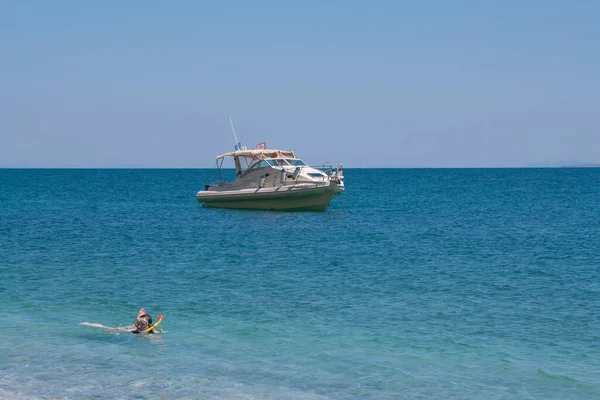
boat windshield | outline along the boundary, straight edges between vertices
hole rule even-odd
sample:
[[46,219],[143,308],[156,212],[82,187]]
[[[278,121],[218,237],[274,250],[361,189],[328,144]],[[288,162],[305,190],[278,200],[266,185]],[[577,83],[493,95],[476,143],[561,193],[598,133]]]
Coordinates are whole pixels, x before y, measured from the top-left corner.
[[272,166],[265,160],[261,160],[263,161],[258,162],[256,166],[256,168],[261,168],[268,167]]
[[286,158],[284,159],[280,158],[277,158],[273,159],[268,159],[266,160],[270,165],[275,167],[282,166],[302,166],[306,165],[302,160],[298,159],[292,159]]
[[248,171],[260,168],[269,167],[278,164],[269,163],[273,160],[261,160],[253,159],[245,169],[243,165],[241,167],[241,173],[244,173]]
[[[267,167],[277,167],[275,168],[294,166],[304,166],[306,165],[302,160],[294,158],[270,158],[261,160],[251,156],[241,155],[242,156],[233,157],[234,166],[238,175],[244,175],[251,170]],[[223,158],[218,166],[220,170],[224,165],[225,158]]]
[[302,160],[298,159],[286,159],[286,160],[290,165],[295,166],[304,166],[306,165]]

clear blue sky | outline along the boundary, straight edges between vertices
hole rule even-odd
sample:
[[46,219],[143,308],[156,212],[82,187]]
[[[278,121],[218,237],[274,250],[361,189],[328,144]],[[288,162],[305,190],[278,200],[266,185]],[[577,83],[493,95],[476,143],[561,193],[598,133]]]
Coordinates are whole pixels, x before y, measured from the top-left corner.
[[600,1],[398,1],[102,1],[20,0],[0,2],[0,167],[213,167],[215,155],[234,149],[228,116],[233,118],[239,139],[249,147],[265,140],[270,148],[291,148],[311,164],[342,161],[348,167],[399,166],[464,167],[520,166],[534,163],[577,159],[600,163]]

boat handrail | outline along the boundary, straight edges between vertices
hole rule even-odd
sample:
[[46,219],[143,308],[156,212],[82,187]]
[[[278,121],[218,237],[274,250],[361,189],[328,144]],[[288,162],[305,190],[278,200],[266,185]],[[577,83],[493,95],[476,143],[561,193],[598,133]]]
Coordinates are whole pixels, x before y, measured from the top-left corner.
[[317,166],[310,166],[310,167],[315,169],[324,172],[329,176],[331,176],[333,171],[336,170],[330,162],[326,162],[321,165]]

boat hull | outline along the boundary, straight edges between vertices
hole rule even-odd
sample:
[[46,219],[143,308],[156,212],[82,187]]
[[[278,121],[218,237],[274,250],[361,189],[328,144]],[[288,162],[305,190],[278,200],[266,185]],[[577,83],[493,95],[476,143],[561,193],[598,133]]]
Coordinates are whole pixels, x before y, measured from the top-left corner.
[[239,209],[282,210],[308,210],[321,211],[326,209],[330,203],[331,199],[343,189],[335,185],[292,185],[272,188],[263,188],[232,190],[215,190],[201,191],[197,193],[196,198],[206,206],[211,207]]

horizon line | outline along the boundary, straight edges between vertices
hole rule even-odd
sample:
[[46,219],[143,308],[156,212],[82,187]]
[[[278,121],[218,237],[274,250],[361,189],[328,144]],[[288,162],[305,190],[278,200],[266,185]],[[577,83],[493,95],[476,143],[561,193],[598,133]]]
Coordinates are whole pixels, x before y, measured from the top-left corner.
[[[535,165],[513,166],[365,166],[359,167],[345,166],[344,169],[550,169],[573,168],[600,168],[600,163],[588,163],[584,164],[558,165]],[[126,170],[182,170],[187,169],[192,170],[215,169],[217,167],[160,167],[138,166],[64,166],[49,167],[29,166],[0,166],[0,170],[16,170],[20,169],[37,170]],[[233,170],[236,168],[221,168],[225,170],[229,169]]]

